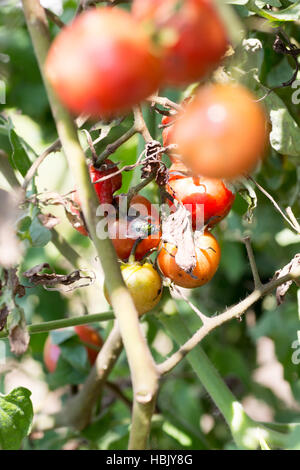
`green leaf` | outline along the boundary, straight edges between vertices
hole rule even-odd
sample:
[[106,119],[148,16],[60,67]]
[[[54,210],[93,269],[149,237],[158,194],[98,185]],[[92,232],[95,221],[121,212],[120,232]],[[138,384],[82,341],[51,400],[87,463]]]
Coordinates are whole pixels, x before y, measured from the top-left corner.
[[9,138],[10,143],[13,151],[12,156],[11,156],[14,167],[19,170],[22,175],[24,177],[31,166],[31,162],[22,144],[21,140],[17,134],[13,129],[10,129]]
[[83,383],[85,381],[88,370],[86,371],[78,370],[73,368],[73,366],[60,355],[57,364],[56,368],[54,372],[48,375],[48,379],[49,387],[53,390],[66,385],[75,385]]
[[3,396],[0,395],[0,448],[6,450],[16,450],[20,448],[23,438],[28,434],[33,418],[33,409],[30,397],[31,393],[28,389],[21,387],[15,389],[7,395]]
[[291,433],[288,438],[287,443],[287,447],[285,447],[289,450],[300,450],[300,424],[295,427],[295,428]]
[[273,22],[276,21],[284,22],[289,21],[296,21],[300,19],[300,0],[297,1],[288,7],[279,11],[273,12],[275,11],[266,11],[262,9],[257,6],[258,2],[254,1],[255,0],[250,0],[247,5],[250,10],[263,17]]
[[272,125],[272,130],[270,134],[270,142],[272,147],[278,152],[282,154],[297,157],[299,162],[300,148],[300,129],[296,122],[291,115],[283,102],[276,93],[271,93],[264,101],[269,112]]
[[29,232],[31,237],[32,245],[33,246],[37,247],[41,247],[47,245],[48,242],[51,241],[52,236],[51,231],[44,227],[40,222],[37,217],[34,217],[34,218],[30,226]]
[[53,344],[59,345],[63,343],[72,337],[75,336],[75,332],[73,329],[67,328],[60,331],[51,331],[50,336],[51,334],[51,340]]
[[60,346],[61,350],[61,355],[73,368],[84,372],[88,370],[89,368],[86,349],[83,345],[78,343],[78,340],[74,339],[75,340],[69,340],[68,342],[64,343]]

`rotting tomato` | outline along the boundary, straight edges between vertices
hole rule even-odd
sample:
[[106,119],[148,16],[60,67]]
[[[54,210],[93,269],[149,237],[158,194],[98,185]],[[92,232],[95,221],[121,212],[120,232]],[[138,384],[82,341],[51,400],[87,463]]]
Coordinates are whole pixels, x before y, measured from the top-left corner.
[[252,170],[265,153],[267,144],[267,123],[264,111],[260,103],[255,102],[255,96],[241,85],[228,85],[214,84],[205,86],[199,89],[193,101],[186,106],[181,118],[175,122],[172,136],[178,147],[178,152],[181,156],[183,163],[197,175],[206,176],[210,178],[234,179]]
[[195,241],[195,247],[197,263],[191,274],[187,273],[175,262],[175,256],[178,248],[174,245],[169,243],[161,243],[157,260],[158,266],[164,276],[172,280],[177,285],[186,288],[193,288],[201,286],[209,282],[214,275],[219,265],[221,253],[219,244],[215,237],[208,231],[205,231],[203,235],[199,233]]
[[[44,347],[43,356],[45,365],[47,369],[51,373],[55,371],[59,357],[61,353],[60,347],[52,342],[50,334],[46,340]],[[91,345],[99,349],[103,346],[103,341],[99,334],[95,329],[85,325],[81,325],[79,326],[75,326],[74,329],[80,340]],[[89,361],[92,365],[96,360],[98,354],[98,350],[91,347],[85,345]]]
[[118,218],[108,219],[108,234],[111,239],[119,259],[126,261],[129,257],[136,242],[135,259],[140,261],[151,250],[156,248],[159,243],[161,235],[160,228],[159,213],[151,202],[146,198],[138,194],[131,199],[128,212],[125,214],[122,213],[122,207],[123,201],[126,205],[126,196],[124,199],[120,196],[115,198],[121,211]]
[[122,187],[122,174],[120,173],[110,178],[98,183],[95,182],[103,177],[110,175],[116,172],[118,169],[110,159],[106,159],[100,168],[95,168],[93,164],[89,166],[89,173],[99,200],[100,204],[112,204],[113,200],[113,193]]
[[163,50],[164,83],[178,86],[196,81],[207,74],[218,65],[227,48],[228,43],[226,31],[222,21],[214,7],[213,2],[208,0],[134,0],[132,8],[133,15],[156,33],[156,37]]
[[[155,307],[161,298],[162,292],[162,281],[161,277],[155,268],[151,264],[147,262],[143,264],[135,262],[121,265],[121,272],[125,283],[131,295],[139,315],[146,313]],[[110,303],[109,296],[105,286],[104,292],[109,303]]]
[[170,195],[183,204],[190,211],[192,218],[192,225],[194,230],[204,225],[211,227],[220,222],[229,212],[235,199],[235,195],[226,185],[226,183],[219,179],[212,179],[200,176],[193,176],[187,169],[183,163],[174,163],[169,170],[169,181],[166,188]]
[[135,105],[149,96],[159,87],[162,73],[160,57],[156,52],[155,47],[144,28],[127,12],[118,8],[101,7],[92,9],[79,15],[71,24],[62,29],[51,46],[45,65],[46,76],[64,105],[72,112],[76,114],[84,113],[94,118],[105,117],[126,113]]

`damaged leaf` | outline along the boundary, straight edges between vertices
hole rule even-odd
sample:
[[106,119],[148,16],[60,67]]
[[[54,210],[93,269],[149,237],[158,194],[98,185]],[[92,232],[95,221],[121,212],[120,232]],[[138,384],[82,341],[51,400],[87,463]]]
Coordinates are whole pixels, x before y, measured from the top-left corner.
[[27,349],[29,344],[30,338],[27,328],[23,309],[18,306],[16,306],[11,312],[8,318],[9,338],[11,351],[16,355],[20,355],[25,353]]
[[49,263],[43,263],[38,265],[23,273],[23,276],[27,278],[30,282],[36,286],[41,285],[47,288],[58,286],[58,285],[67,286],[74,284],[83,279],[87,279],[89,281],[84,284],[74,286],[73,288],[84,287],[90,285],[94,280],[94,275],[83,275],[83,271],[79,270],[76,270],[66,275],[58,274],[54,272],[50,273],[46,273],[42,272],[45,268],[50,269]]
[[49,213],[47,214],[39,214],[38,217],[39,220],[43,226],[49,230],[50,230],[60,223],[60,219]]
[[9,311],[6,305],[4,305],[0,310],[0,331],[1,331],[5,328],[7,320],[8,314],[9,316]]

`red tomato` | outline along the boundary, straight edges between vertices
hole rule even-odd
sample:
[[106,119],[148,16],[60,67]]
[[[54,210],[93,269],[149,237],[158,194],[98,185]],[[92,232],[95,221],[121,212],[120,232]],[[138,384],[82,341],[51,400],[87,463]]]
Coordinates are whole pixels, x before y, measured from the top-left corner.
[[45,65],[45,72],[51,84],[65,106],[72,112],[76,114],[84,113],[96,118],[126,113],[132,107],[149,96],[159,87],[161,79],[161,62],[148,35],[135,19],[124,10],[117,8],[101,7],[103,8],[93,8],[81,14],[69,25],[62,29],[51,46]]
[[[61,352],[60,347],[51,341],[51,336],[49,335],[45,343],[44,348],[43,356],[45,365],[49,372],[54,372]],[[85,325],[75,326],[74,329],[78,336],[80,340],[86,343],[89,343],[94,346],[101,348],[103,344],[103,340],[95,329]],[[97,349],[93,349],[86,346],[89,361],[92,365],[96,360],[98,353]]]
[[267,142],[267,125],[265,113],[261,105],[255,101],[255,96],[242,86],[213,84],[202,87],[198,92],[194,100],[186,106],[184,112],[174,125],[174,131],[172,135],[178,147],[178,151],[185,165],[192,170],[195,175],[200,175],[212,178],[220,178],[233,179],[251,171],[264,155]]
[[121,188],[122,184],[122,175],[121,173],[108,179],[98,183],[95,183],[96,181],[105,176],[115,173],[119,169],[115,166],[109,169],[109,167],[114,165],[112,161],[107,158],[100,168],[96,168],[92,165],[89,166],[89,172],[91,177],[91,181],[94,183],[94,187],[98,197],[100,204],[108,203],[106,204],[112,204],[113,200],[113,193],[117,190]]
[[212,227],[223,219],[229,212],[234,202],[235,196],[222,180],[208,178],[200,176],[192,176],[183,163],[174,163],[169,170],[169,182],[166,188],[170,195],[183,204],[190,212],[192,216],[192,221],[193,229],[201,228],[201,223]]
[[175,258],[177,247],[169,243],[163,243],[160,245],[160,249],[157,261],[159,267],[164,276],[172,280],[177,285],[186,288],[193,288],[201,286],[210,281],[214,275],[219,265],[221,253],[219,245],[215,237],[210,232],[206,231],[203,235],[199,236],[195,244],[197,263],[191,275],[187,273],[177,265]]
[[[127,217],[121,214],[120,218],[115,220],[108,221],[108,232],[116,251],[117,255],[121,260],[126,261],[129,257],[135,242],[139,238],[143,238],[138,244],[135,253],[135,259],[140,260],[152,249],[157,247],[161,236],[159,218],[158,212],[148,199],[140,195],[136,195],[132,199]],[[152,225],[152,232],[149,236],[146,228]],[[117,197],[118,205],[122,204],[122,198]]]
[[158,38],[163,48],[164,80],[166,84],[175,85],[180,85],[196,81],[207,74],[218,65],[226,50],[228,42],[225,28],[211,0],[187,0],[183,1],[173,0],[133,0],[132,11],[135,17],[151,26],[155,25]]

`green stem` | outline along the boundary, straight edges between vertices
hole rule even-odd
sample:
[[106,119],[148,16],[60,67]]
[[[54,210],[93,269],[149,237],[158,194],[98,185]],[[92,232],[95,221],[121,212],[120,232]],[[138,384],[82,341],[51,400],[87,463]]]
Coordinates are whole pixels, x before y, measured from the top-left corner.
[[142,405],[135,400],[133,405],[132,424],[129,443],[128,450],[142,450],[147,449],[148,445],[148,440],[150,432],[151,426],[151,420],[155,409],[156,399],[155,395],[151,401],[151,402]]
[[63,236],[54,229],[52,229],[51,232],[52,233],[52,237],[51,241],[59,252],[63,255],[70,264],[72,266],[77,267],[79,263],[80,257],[80,256],[64,238]]
[[109,238],[100,239],[97,235],[96,225],[99,220],[96,214],[98,206],[97,196],[91,183],[84,153],[79,142],[77,132],[72,118],[62,105],[52,89],[44,74],[44,65],[50,44],[49,29],[45,12],[38,0],[23,0],[24,13],[48,96],[49,101],[63,149],[78,190],[84,217],[105,274],[107,289],[119,326],[122,338],[127,355],[131,373],[135,397],[141,403],[150,402],[156,394],[158,384],[156,367],[140,326],[137,312],[133,301],[124,283],[114,248]]
[[[111,312],[102,312],[104,313],[86,315],[77,317],[56,320],[40,323],[28,325],[27,328],[29,334],[34,334],[48,332],[54,330],[81,325],[92,323],[101,322],[113,319],[115,315]],[[3,331],[0,334],[0,339],[6,338],[9,332]]]
[[[252,420],[245,412],[241,404],[228,388],[200,345],[198,344],[186,357],[192,368],[224,417],[231,431],[234,440],[239,448],[244,449],[256,449],[260,447],[263,440],[275,447],[284,447],[287,437],[287,435],[268,428],[263,425]],[[159,319],[165,328],[179,345],[183,345],[191,337],[191,333],[180,316],[177,311],[176,304],[174,303],[173,315],[164,315],[160,315]]]

